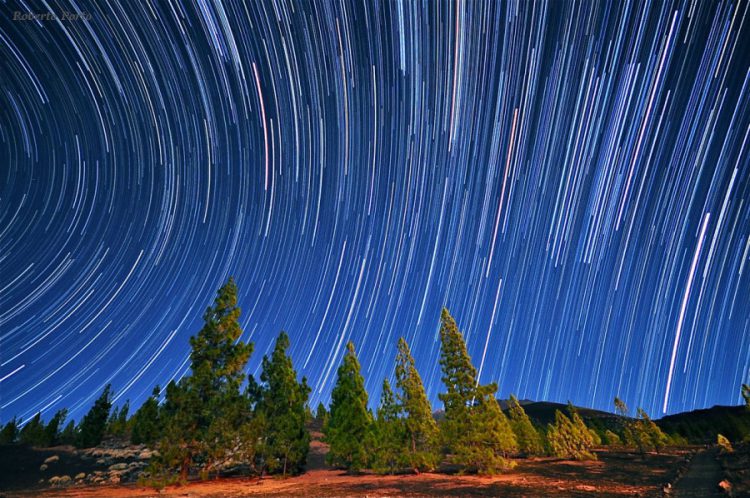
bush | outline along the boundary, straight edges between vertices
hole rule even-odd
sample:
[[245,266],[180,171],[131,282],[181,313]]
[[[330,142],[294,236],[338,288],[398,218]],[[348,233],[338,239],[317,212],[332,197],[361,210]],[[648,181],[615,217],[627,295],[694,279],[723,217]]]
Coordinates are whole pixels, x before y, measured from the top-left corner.
[[717,440],[717,444],[719,447],[721,453],[731,453],[734,451],[731,442],[724,436],[718,433]]

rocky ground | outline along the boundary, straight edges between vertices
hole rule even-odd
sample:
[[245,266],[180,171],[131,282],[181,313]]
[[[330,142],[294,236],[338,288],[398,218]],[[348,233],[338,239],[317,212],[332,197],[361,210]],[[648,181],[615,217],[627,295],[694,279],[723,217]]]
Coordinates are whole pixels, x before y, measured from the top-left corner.
[[14,445],[0,447],[0,490],[5,493],[23,490],[28,491],[72,486],[103,485],[111,485],[136,482],[155,453],[143,446],[128,446],[111,442],[108,446],[81,450],[68,446],[38,449]]
[[78,498],[173,497],[332,496],[543,496],[551,495],[571,497],[592,496],[624,496],[661,497],[665,483],[676,480],[678,470],[690,453],[686,450],[673,450],[659,455],[653,454],[643,457],[629,452],[603,450],[598,452],[599,460],[590,462],[576,462],[549,458],[519,459],[514,470],[498,476],[461,476],[442,473],[425,473],[418,475],[379,476],[371,474],[351,475],[327,467],[323,459],[328,447],[317,439],[312,442],[307,471],[301,476],[285,479],[266,477],[262,479],[248,477],[226,478],[171,487],[159,491],[141,486],[136,481],[152,455],[144,447],[109,447],[81,450],[65,447],[40,450],[15,448],[15,463],[10,464],[5,451],[0,450],[0,488],[4,497],[74,497]]
[[733,452],[729,453],[721,452],[718,457],[723,473],[724,480],[721,481],[720,485],[727,495],[738,497],[750,497],[750,443],[736,444]]

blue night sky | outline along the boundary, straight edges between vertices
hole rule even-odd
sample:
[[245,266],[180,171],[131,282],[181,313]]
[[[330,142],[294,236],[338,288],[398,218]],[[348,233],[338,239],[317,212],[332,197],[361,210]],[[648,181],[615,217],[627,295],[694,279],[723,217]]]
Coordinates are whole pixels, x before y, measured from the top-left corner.
[[372,402],[384,377],[392,375],[397,337],[408,339],[434,408],[440,408],[439,317],[443,305],[456,317],[483,382],[498,381],[498,396],[551,400],[611,410],[614,395],[657,416],[710,405],[739,403],[739,385],[750,380],[750,2],[698,1],[616,2],[450,1],[281,1],[198,0],[37,2],[0,1],[0,420],[68,407],[77,421],[108,382],[113,384],[119,404],[139,405],[154,387],[187,374],[190,336],[200,330],[202,313],[231,274],[239,285],[244,340],[256,343],[247,371],[254,374],[281,329],[290,333],[294,363],[312,386],[311,403],[327,402],[347,339],[356,343]]

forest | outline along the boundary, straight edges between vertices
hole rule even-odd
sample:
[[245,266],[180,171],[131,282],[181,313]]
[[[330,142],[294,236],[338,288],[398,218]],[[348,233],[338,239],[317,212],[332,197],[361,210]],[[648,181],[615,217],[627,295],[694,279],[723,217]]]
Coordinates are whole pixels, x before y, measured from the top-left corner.
[[[354,343],[347,344],[328,407],[320,403],[313,412],[308,402],[310,389],[305,378],[299,378],[288,351],[291,341],[286,333],[280,332],[271,353],[262,358],[262,372],[258,379],[244,373],[254,345],[242,341],[236,283],[231,278],[218,290],[215,300],[203,315],[204,325],[190,340],[190,374],[162,388],[155,386],[152,395],[130,416],[129,403],[114,408],[112,387],[107,386],[78,425],[72,420],[66,422],[67,410],[59,410],[45,423],[40,412],[26,422],[12,418],[0,430],[0,443],[44,447],[67,444],[82,448],[96,447],[106,438],[117,438],[152,448],[154,456],[143,474],[142,483],[154,487],[218,476],[230,470],[247,475],[296,475],[304,472],[311,439],[310,424],[319,426],[329,447],[326,463],[355,475],[365,470],[380,474],[443,472],[491,475],[512,469],[518,460],[542,455],[574,460],[596,460],[595,447],[605,446],[630,448],[643,454],[689,443],[683,432],[665,433],[640,407],[632,418],[626,403],[615,396],[613,405],[618,415],[608,423],[587,424],[572,403],[554,413],[554,420],[544,426],[532,421],[517,398],[512,394],[504,411],[496,397],[497,383],[480,384],[462,333],[447,308],[441,314],[439,362],[444,390],[439,396],[444,408],[437,417],[429,401],[407,341],[399,338],[394,365],[394,386],[385,378],[376,411],[372,412]],[[750,427],[731,434],[737,442],[750,440]],[[729,452],[733,442],[719,433],[715,443]],[[750,386],[741,386],[747,411],[750,411]]]

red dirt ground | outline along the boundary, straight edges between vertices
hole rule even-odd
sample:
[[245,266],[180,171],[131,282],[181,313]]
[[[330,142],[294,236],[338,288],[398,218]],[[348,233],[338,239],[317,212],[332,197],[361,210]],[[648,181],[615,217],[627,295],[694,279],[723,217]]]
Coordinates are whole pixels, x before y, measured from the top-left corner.
[[684,460],[685,450],[677,450],[659,455],[648,455],[645,460],[636,455],[622,452],[603,451],[598,453],[599,460],[591,462],[564,461],[547,458],[519,460],[516,468],[502,475],[491,477],[425,473],[418,475],[379,476],[370,474],[352,476],[341,471],[325,468],[323,457],[326,450],[325,445],[313,440],[309,462],[310,470],[300,476],[286,479],[274,478],[227,478],[204,482],[193,482],[183,486],[169,487],[161,492],[135,485],[84,487],[76,486],[63,489],[43,489],[9,492],[5,497],[68,497],[85,498],[166,497],[198,498],[268,496],[481,496],[545,496],[549,495],[575,497],[594,496],[661,496],[661,485],[671,479],[680,461]]

